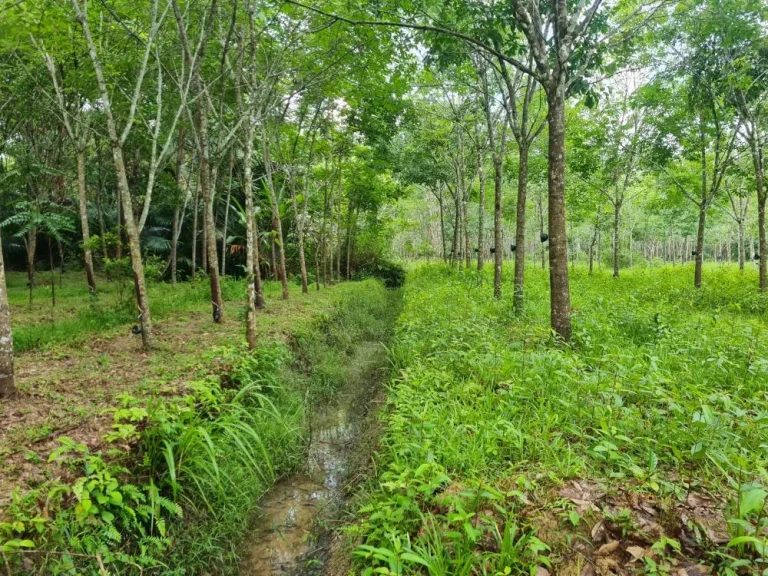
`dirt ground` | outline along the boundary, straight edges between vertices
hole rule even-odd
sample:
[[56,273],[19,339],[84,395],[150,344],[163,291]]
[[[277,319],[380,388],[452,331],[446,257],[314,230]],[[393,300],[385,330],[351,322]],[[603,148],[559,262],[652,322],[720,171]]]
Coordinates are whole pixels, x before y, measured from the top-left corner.
[[[23,491],[67,474],[66,470],[48,461],[49,454],[59,445],[58,439],[66,436],[96,452],[104,446],[103,435],[109,431],[114,419],[109,408],[119,407],[123,393],[138,397],[173,397],[184,393],[186,383],[216,369],[215,361],[204,366],[200,354],[223,345],[244,342],[244,325],[240,314],[243,303],[227,302],[223,323],[215,324],[211,319],[207,303],[201,303],[200,309],[172,318],[166,318],[155,323],[156,345],[150,352],[142,351],[140,337],[132,334],[128,325],[94,335],[84,342],[62,344],[18,354],[15,367],[19,394],[13,399],[0,403],[0,517],[14,490]],[[333,288],[308,295],[295,294],[287,301],[268,299],[267,308],[258,316],[258,333],[267,340],[284,339],[298,320],[329,308],[333,301]]]

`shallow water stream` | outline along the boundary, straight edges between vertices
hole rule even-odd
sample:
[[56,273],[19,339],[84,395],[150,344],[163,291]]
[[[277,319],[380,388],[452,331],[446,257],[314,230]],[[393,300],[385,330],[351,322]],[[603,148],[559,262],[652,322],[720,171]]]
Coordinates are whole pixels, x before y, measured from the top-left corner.
[[310,444],[306,463],[299,472],[278,482],[264,497],[260,504],[261,512],[255,523],[255,529],[247,541],[245,558],[240,570],[241,576],[259,576],[293,574],[324,574],[323,567],[329,542],[327,524],[337,518],[342,508],[345,494],[344,484],[349,472],[350,463],[359,441],[358,434],[363,416],[367,413],[382,355],[378,344],[361,344],[350,362],[350,373],[346,384],[335,397],[333,403],[320,409],[313,417]]

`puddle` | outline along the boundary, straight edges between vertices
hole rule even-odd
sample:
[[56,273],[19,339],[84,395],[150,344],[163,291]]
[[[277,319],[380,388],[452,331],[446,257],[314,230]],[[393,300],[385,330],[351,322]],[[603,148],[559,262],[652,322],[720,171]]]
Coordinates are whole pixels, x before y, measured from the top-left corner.
[[[278,482],[263,498],[260,504],[260,515],[255,522],[255,531],[247,540],[245,557],[240,570],[240,576],[271,576],[315,573],[322,574],[323,562],[328,542],[328,531],[324,525],[337,518],[342,508],[344,496],[344,482],[347,477],[351,457],[357,444],[357,433],[363,407],[372,394],[361,394],[362,388],[370,390],[370,383],[360,376],[376,368],[373,360],[362,360],[363,368],[360,374],[350,375],[349,382],[335,398],[335,404],[326,407],[312,418],[313,423],[307,462],[299,473]],[[367,353],[374,359],[381,355],[365,345],[359,348],[357,354]]]

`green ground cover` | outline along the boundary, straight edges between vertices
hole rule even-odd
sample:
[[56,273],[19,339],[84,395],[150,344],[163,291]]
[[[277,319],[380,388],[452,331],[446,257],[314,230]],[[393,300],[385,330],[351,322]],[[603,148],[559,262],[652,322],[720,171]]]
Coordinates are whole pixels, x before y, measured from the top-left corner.
[[[623,270],[620,280],[575,269],[571,284],[574,306],[574,339],[567,347],[554,342],[548,328],[548,272],[534,269],[527,274],[527,313],[516,316],[508,298],[493,300],[490,274],[460,273],[435,264],[410,271],[391,356],[399,374],[391,381],[377,475],[362,493],[357,522],[347,530],[354,542],[356,569],[362,574],[512,574],[707,573],[764,573],[768,560],[766,489],[768,485],[768,297],[756,293],[754,271],[741,275],[736,268],[709,266],[703,289],[692,289],[692,267]],[[504,292],[511,294],[511,270],[507,269]]]

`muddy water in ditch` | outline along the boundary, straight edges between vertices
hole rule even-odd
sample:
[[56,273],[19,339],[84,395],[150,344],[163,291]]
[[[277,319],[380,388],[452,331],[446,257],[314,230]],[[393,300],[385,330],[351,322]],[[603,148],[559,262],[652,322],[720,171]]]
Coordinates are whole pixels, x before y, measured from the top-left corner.
[[324,574],[323,566],[328,553],[329,537],[328,527],[341,513],[345,492],[344,486],[358,445],[361,421],[370,409],[370,402],[380,377],[384,356],[380,344],[367,343],[358,346],[354,357],[350,359],[347,382],[336,396],[333,403],[320,409],[312,419],[312,431],[307,460],[301,471],[278,482],[265,496],[260,504],[261,514],[256,520],[254,533],[248,538],[245,557],[240,570],[240,576],[268,576],[310,574]]

